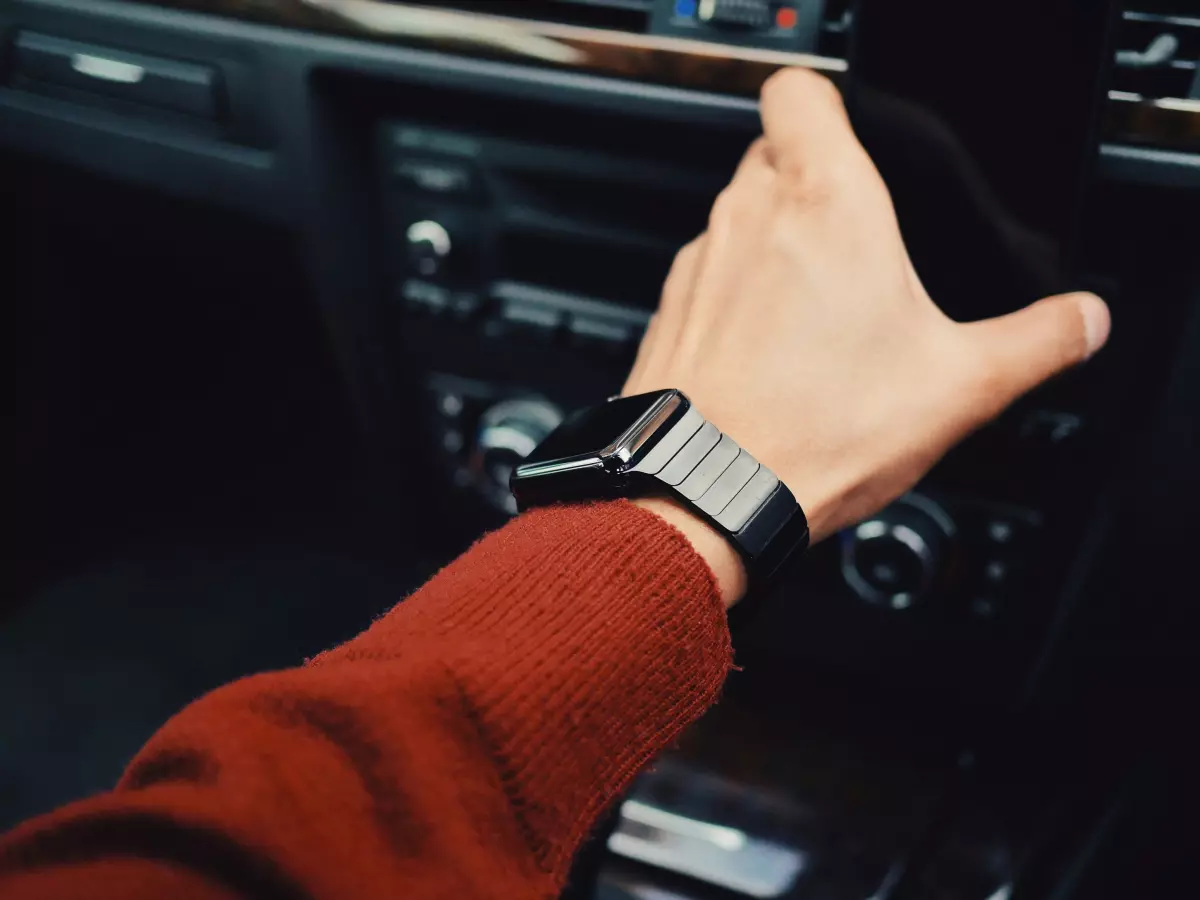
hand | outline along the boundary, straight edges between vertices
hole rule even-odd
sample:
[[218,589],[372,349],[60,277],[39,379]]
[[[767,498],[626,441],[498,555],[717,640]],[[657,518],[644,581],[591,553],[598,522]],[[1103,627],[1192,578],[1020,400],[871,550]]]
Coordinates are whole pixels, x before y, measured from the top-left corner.
[[[1037,385],[1094,354],[1106,342],[1111,324],[1106,304],[1090,294],[1058,295],[998,319],[960,325],[943,314],[925,291],[909,259],[885,185],[851,128],[838,91],[824,78],[803,70],[784,70],[764,85],[761,105],[764,130],[713,207],[707,232],[679,252],[623,393],[630,395],[668,387],[683,390],[705,416],[781,477],[807,512],[814,542],[867,517],[911,488],[951,447]],[[745,576],[730,572],[728,547],[715,566],[728,602],[740,595]],[[667,516],[680,525],[679,509]],[[712,546],[712,534],[696,539]],[[646,504],[662,513],[663,502]]]

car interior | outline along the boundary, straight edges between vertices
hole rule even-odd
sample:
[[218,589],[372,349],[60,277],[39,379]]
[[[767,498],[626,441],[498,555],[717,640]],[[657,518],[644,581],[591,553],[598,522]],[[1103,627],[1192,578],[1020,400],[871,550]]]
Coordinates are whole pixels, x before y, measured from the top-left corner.
[[483,534],[516,513],[508,477],[570,411],[619,393],[675,252],[705,228],[709,208],[759,129],[757,92],[776,69],[803,66],[832,78],[888,187],[921,281],[955,320],[991,318],[1066,289],[1095,290],[1113,308],[1113,342],[1092,363],[1033,392],[955,450],[913,491],[868,520],[811,549],[735,639],[737,666],[718,705],[639,780],[578,857],[569,896],[653,900],[750,897],[877,900],[1076,900],[1178,896],[1194,889],[1197,674],[1200,644],[1194,569],[1200,475],[1200,2],[1188,0],[545,0],[8,0],[0,5],[0,188],[8,229],[2,315],[9,390],[9,584],[0,599],[0,828],[111,786],[137,748],[175,711],[207,690],[250,672],[295,665],[361,630]]

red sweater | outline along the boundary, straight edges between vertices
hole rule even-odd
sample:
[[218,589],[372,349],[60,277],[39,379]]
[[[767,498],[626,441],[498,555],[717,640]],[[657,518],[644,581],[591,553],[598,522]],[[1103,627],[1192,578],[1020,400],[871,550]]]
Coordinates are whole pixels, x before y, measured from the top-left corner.
[[198,700],[167,723],[136,756],[115,790],[25,824],[0,841],[0,897],[15,898],[340,898],[551,898],[561,892],[573,855],[604,808],[628,787],[637,772],[715,701],[732,662],[724,611],[711,573],[681,533],[643,509],[619,502],[532,512],[485,538],[360,636],[296,669],[248,677]]

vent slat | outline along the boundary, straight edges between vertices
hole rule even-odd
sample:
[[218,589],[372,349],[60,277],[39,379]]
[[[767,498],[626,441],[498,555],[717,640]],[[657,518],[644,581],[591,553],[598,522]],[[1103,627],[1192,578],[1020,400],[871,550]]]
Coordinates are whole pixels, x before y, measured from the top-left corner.
[[1123,96],[1150,99],[1174,98],[1187,99],[1200,97],[1200,80],[1197,76],[1197,63],[1200,58],[1200,20],[1194,0],[1130,0],[1123,12],[1117,39],[1113,90]]

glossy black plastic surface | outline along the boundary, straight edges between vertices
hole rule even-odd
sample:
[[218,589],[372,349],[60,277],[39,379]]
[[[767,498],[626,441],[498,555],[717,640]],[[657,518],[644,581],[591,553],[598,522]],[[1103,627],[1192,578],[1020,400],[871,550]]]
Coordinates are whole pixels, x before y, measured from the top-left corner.
[[1096,114],[1105,83],[1103,62],[1112,6],[1103,0],[1019,0],[977,8],[952,0],[862,0],[856,20],[848,95],[855,128],[888,183],[918,273],[937,302],[955,318],[974,319],[1006,312],[1062,289],[1073,278],[1075,239],[1085,176],[1091,172],[1097,154]]

